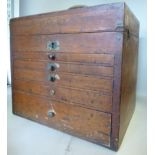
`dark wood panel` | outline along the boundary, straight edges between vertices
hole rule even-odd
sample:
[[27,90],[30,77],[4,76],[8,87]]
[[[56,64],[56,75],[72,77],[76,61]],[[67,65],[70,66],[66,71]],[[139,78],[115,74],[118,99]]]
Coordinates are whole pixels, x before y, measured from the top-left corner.
[[135,16],[133,14],[125,4],[125,9],[124,22],[126,27],[129,31],[129,33],[130,34],[124,33],[124,39],[123,43],[122,52],[120,56],[118,54],[118,58],[115,54],[115,63],[116,65],[114,69],[114,86],[113,95],[114,93],[113,102],[113,106],[112,127],[111,144],[111,148],[115,150],[118,150],[122,142],[124,136],[128,127],[130,121],[134,112],[135,107],[136,93],[137,70],[138,51],[139,33],[139,23]]
[[51,13],[47,14],[37,15],[29,17],[23,17],[15,19],[12,19],[10,23],[11,27],[11,34],[14,35],[20,35],[38,34],[42,34],[63,33],[70,33],[83,32],[104,31],[115,31],[116,27],[121,25],[122,26],[123,26],[124,14],[124,3],[116,3],[118,4],[99,5],[101,6],[92,7],[88,7],[79,9],[75,9],[67,10],[59,12]]
[[[137,76],[137,72],[138,54],[138,46],[139,38],[132,36],[130,36],[130,39],[125,42],[124,43],[123,57],[122,66],[122,72],[121,91],[121,96],[120,113],[121,113],[120,120],[119,139],[119,144],[120,146],[122,141],[128,126],[133,114],[135,109],[136,99],[136,90]],[[137,33],[138,35],[138,32]]]
[[11,42],[12,46],[11,45],[12,51],[50,51],[47,47],[47,43],[50,41],[58,41],[59,43],[59,50],[55,51],[56,50],[52,50],[53,52],[70,53],[97,53],[114,53],[121,50],[120,49],[123,35],[122,32],[107,32],[103,33],[91,33],[71,34],[67,34],[61,35],[63,34],[51,35],[43,35],[35,36],[37,35],[31,36],[15,36],[11,38]]
[[[14,80],[13,85],[13,89],[15,90],[19,90],[34,94],[45,96],[49,97],[52,101],[54,99],[58,100],[63,101],[69,104],[80,104],[86,107],[95,109],[101,111],[107,112],[111,112],[112,108],[112,95],[106,95],[102,93],[92,91],[84,90],[83,91],[81,90],[71,88],[57,87],[53,87],[43,82],[30,81],[24,80]],[[54,90],[54,94],[53,92]]]
[[50,83],[54,86],[65,86],[69,87],[87,89],[110,93],[112,92],[113,82],[113,80],[109,78],[103,77],[105,78],[89,76],[84,76],[75,74],[59,73],[60,80],[56,80],[55,82],[52,82],[48,80],[50,76],[51,76],[49,72],[42,71],[30,70],[23,69],[19,69],[15,68],[17,69],[13,71],[14,77],[14,79],[24,79],[38,81],[44,81]]
[[[111,127],[111,114],[96,111],[76,106],[70,105],[65,104],[60,102],[50,101],[46,99],[39,96],[30,95],[28,94],[16,91],[13,91],[13,109],[14,113],[19,115],[30,119],[47,125],[48,126],[53,127],[62,131],[64,131],[72,134],[78,136],[85,138],[98,143],[102,145],[108,145],[109,147],[110,141],[110,137],[107,135],[110,135]],[[55,112],[55,116],[51,118],[52,117],[48,117],[48,111],[50,110],[54,112]]]
[[55,73],[59,74],[60,72],[64,72],[78,74],[102,76],[109,76],[113,77],[113,67],[108,67],[96,65],[90,64],[92,65],[85,65],[81,64],[69,63],[58,62],[58,63],[50,61],[49,62],[37,61],[31,61],[18,60],[14,60],[14,67],[17,68],[26,69],[43,70],[49,70],[51,71],[51,65],[54,65],[56,69],[53,71],[51,72]]
[[[113,66],[114,64],[114,55],[108,54],[90,54],[70,53],[63,53],[55,52],[54,54],[55,60],[54,58],[53,62],[75,62],[83,64],[92,63],[95,65],[96,64],[103,64],[107,66]],[[12,56],[13,59],[23,59],[35,61],[49,61],[48,55],[53,54],[53,52],[47,52],[41,51],[43,52],[24,51],[13,51]]]

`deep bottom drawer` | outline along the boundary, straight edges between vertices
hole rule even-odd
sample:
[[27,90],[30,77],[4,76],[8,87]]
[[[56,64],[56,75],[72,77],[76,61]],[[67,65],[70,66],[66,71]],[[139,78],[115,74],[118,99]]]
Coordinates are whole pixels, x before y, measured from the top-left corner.
[[69,105],[62,103],[53,101],[49,101],[48,99],[38,96],[36,96],[24,93],[23,92],[13,91],[13,109],[14,113],[27,118],[46,125],[60,130],[93,142],[102,145],[110,146],[111,121],[111,114],[101,112],[97,112],[97,111],[84,108],[77,106]]

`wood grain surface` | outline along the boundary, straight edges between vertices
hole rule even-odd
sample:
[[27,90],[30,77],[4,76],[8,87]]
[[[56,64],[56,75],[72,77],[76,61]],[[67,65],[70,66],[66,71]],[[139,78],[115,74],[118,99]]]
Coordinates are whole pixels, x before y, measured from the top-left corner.
[[88,53],[84,54],[78,53],[59,53],[58,51],[54,53],[52,52],[47,52],[43,51],[39,52],[25,51],[13,51],[12,56],[13,59],[35,61],[49,61],[48,55],[49,56],[50,54],[54,54],[55,58],[52,62],[68,62],[84,64],[100,64],[106,66],[113,66],[114,64],[114,55],[108,54],[97,54],[93,53],[93,54]]
[[78,9],[74,9],[45,14],[26,17],[16,18],[18,19],[12,19],[10,23],[11,27],[11,35],[28,35],[32,34],[34,35],[43,34],[64,33],[75,33],[84,32],[105,31],[115,31],[115,30],[119,25],[123,26],[124,14],[123,10],[124,8],[124,3],[118,3],[116,4],[101,5],[99,6],[93,7],[89,7]]
[[[79,136],[85,137],[85,138],[90,140],[101,144],[102,145],[109,145],[110,140],[109,137],[111,129],[111,115],[109,114],[88,109],[77,106],[74,106],[62,103],[61,102],[51,101],[47,99],[40,96],[37,96],[30,94],[17,91],[14,91],[13,98],[13,105],[14,113],[25,117],[32,120],[39,122],[66,132],[74,134],[75,133]],[[48,116],[48,111],[52,109],[56,113],[54,117],[50,118]]]
[[[35,94],[48,97],[49,98],[52,100],[57,100],[66,102],[68,104],[79,104],[84,106],[88,108],[92,108],[96,110],[107,112],[111,112],[112,108],[112,95],[107,95],[101,92],[91,91],[72,88],[59,87],[50,85],[43,82],[32,81],[24,80],[14,80],[14,90],[17,90],[26,92],[31,94]],[[54,95],[53,92],[51,95],[51,91],[54,91]]]
[[[46,62],[38,61],[32,61],[18,60],[14,60],[14,67],[17,68],[23,69],[38,70],[47,70],[47,69],[53,73],[58,74],[61,72],[77,74],[99,76],[106,76],[113,77],[113,67],[107,67],[99,65],[92,65],[94,64],[88,65],[77,63],[72,63],[56,62],[50,61]],[[56,69],[53,71],[51,71],[51,65],[55,65],[56,67],[55,67]],[[57,66],[59,67],[57,68],[56,68]]]
[[52,85],[55,86],[66,86],[70,87],[77,88],[100,91],[110,93],[112,93],[113,81],[110,77],[102,77],[88,76],[66,73],[59,73],[60,80],[56,80],[55,82],[51,82],[49,79],[53,74],[48,71],[43,71],[24,69],[17,69],[17,68],[13,71],[14,77],[14,79],[24,79],[38,81],[42,81],[50,83],[54,84]]
[[[71,134],[90,141],[107,147],[113,150],[117,151],[120,146],[131,118],[134,111],[136,92],[136,86],[139,33],[139,22],[124,2],[118,3],[81,8],[74,9],[50,13],[17,18],[11,19],[10,23],[11,59],[13,91],[13,112],[18,115]],[[58,77],[55,81],[51,81],[51,77]],[[51,47],[58,46],[58,48],[49,48],[49,42]],[[54,70],[51,69],[51,65],[55,65]]]
[[[29,51],[33,52],[38,51],[53,51],[54,53],[58,52],[63,53],[73,53],[77,54],[82,53],[96,53],[94,54],[101,53],[101,54],[108,53],[115,53],[120,50],[120,47],[122,40],[121,36],[122,32],[106,32],[104,33],[91,33],[71,34],[67,34],[47,35],[42,35],[22,36],[15,36],[11,37],[12,43],[11,41],[12,46],[11,47],[13,51]],[[59,48],[61,48],[57,51],[53,50],[48,50],[47,45],[49,41],[58,41],[59,43]]]

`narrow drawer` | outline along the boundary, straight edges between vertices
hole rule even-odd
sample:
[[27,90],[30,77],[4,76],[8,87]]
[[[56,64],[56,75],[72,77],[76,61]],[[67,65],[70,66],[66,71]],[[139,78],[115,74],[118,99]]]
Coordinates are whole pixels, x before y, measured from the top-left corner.
[[94,90],[108,93],[112,93],[113,81],[113,79],[105,77],[104,77],[86,76],[82,75],[62,73],[60,73],[57,75],[61,78],[60,79],[53,82],[49,81],[50,77],[55,75],[55,74],[53,75],[47,71],[48,72],[35,70],[21,69],[17,69],[17,68],[13,71],[13,75],[14,79],[25,79],[29,80],[46,82],[52,84],[52,86],[63,86],[77,88],[88,90]]
[[31,35],[19,36],[14,36],[13,35],[11,44],[12,43],[11,47],[12,51],[29,51],[33,52],[38,51],[46,52],[47,51],[51,51],[55,53],[59,52],[62,53],[89,53],[102,53],[100,54],[109,53],[114,53],[121,50],[122,46],[122,42],[121,37],[123,36],[122,33],[114,32],[102,32],[100,33],[89,33],[71,34],[67,34],[47,35],[37,35],[29,36]]
[[114,64],[114,55],[108,54],[83,54],[77,53],[79,54],[73,53],[66,53],[54,52],[56,53],[48,52],[42,52],[24,51],[13,51],[12,55],[14,59],[23,59],[35,61],[49,61],[49,55],[53,55],[52,61],[55,62],[74,62],[87,64],[91,63],[96,64],[103,64],[107,66],[113,66]]
[[74,63],[70,63],[56,62],[48,62],[36,61],[14,60],[14,68],[19,68],[24,69],[24,68],[28,69],[41,70],[49,70],[49,71],[53,70],[53,73],[59,74],[60,72],[64,72],[78,74],[88,75],[105,76],[109,76],[113,77],[113,67],[102,66],[100,65],[96,65],[90,64],[92,65],[86,65]]
[[109,146],[110,144],[111,122],[111,114],[101,112],[97,112],[97,111],[84,108],[78,106],[68,105],[60,102],[52,101],[49,100],[45,98],[24,93],[17,91],[13,91],[13,109],[14,113],[27,118],[38,122],[46,125],[60,130],[89,140],[97,143],[100,144]]
[[45,84],[47,83],[41,82],[32,81],[22,80],[14,80],[13,85],[13,89],[18,90],[20,90],[29,93],[45,96],[49,97],[52,100],[64,101],[65,103],[72,104],[79,104],[85,107],[95,109],[101,111],[107,112],[111,112],[112,110],[112,95],[106,95],[100,92],[91,91],[78,89],[69,88],[59,87],[53,87],[50,85]]

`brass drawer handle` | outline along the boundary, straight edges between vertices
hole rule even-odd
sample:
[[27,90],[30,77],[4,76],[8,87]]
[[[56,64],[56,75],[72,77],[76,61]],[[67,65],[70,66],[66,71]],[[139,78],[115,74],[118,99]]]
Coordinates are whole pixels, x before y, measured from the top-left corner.
[[56,114],[57,113],[53,110],[49,110],[47,114],[49,118],[51,118],[55,116]]
[[47,49],[50,50],[59,50],[60,49],[60,45],[59,41],[49,41],[47,44]]

